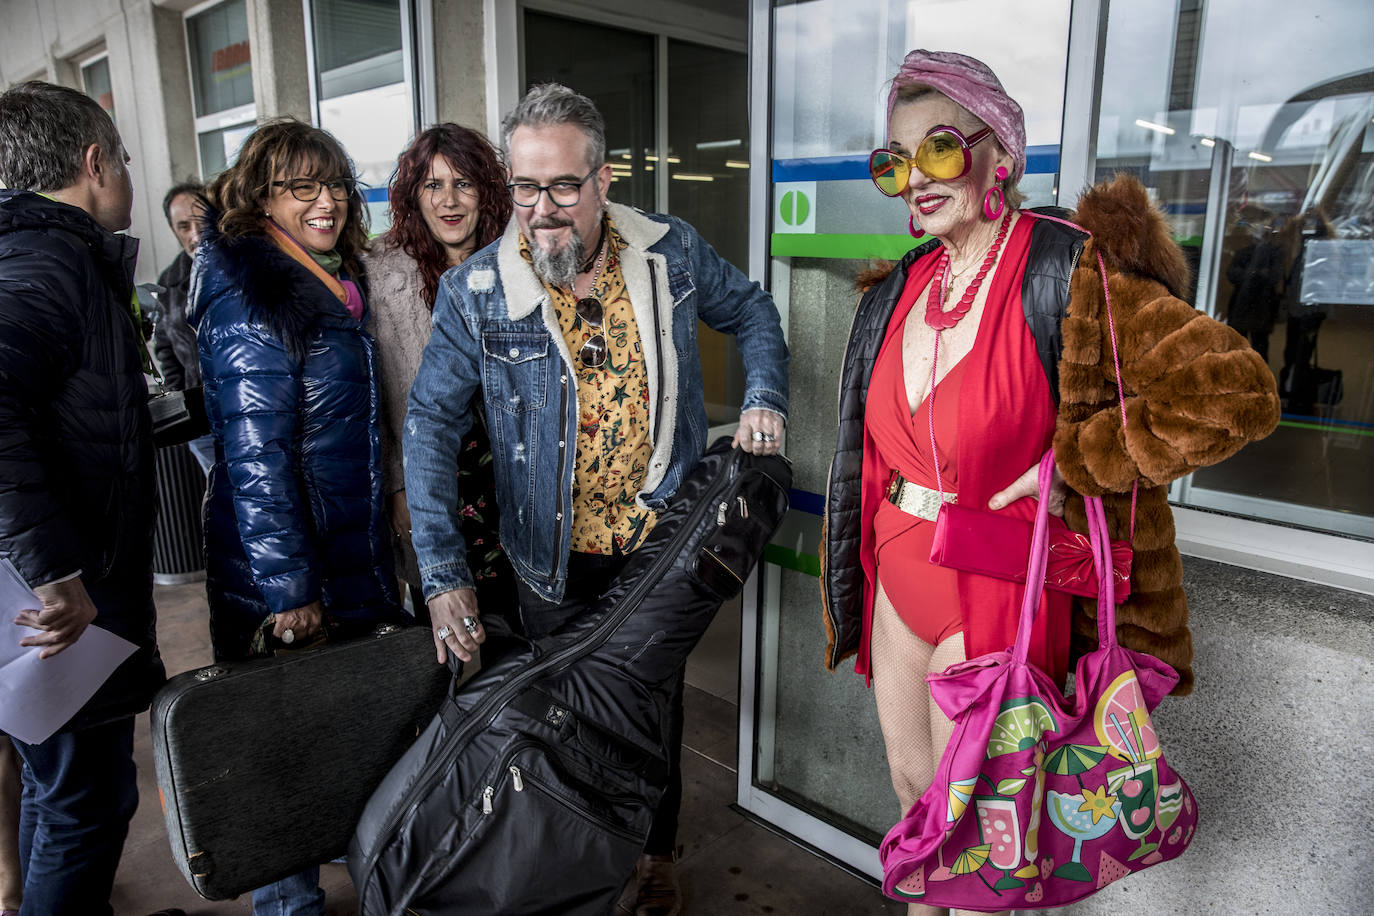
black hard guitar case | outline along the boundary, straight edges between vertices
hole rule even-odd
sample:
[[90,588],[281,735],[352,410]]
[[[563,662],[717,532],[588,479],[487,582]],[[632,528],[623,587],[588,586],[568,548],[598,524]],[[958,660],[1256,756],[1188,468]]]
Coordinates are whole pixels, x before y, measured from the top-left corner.
[[349,851],[348,862],[364,916],[450,914],[484,916],[603,914],[610,911],[645,842],[668,773],[664,718],[672,680],[724,601],[737,594],[786,511],[792,472],[785,458],[750,456],[721,440],[709,450],[615,583],[588,615],[536,646],[494,623],[482,651],[482,670],[451,693],[419,739],[386,777],[366,807]]
[[156,774],[174,860],[196,891],[211,901],[231,898],[343,854],[370,793],[434,715],[452,683],[449,670],[436,662],[429,628],[385,625],[372,636],[252,661],[219,663],[173,677],[155,697],[150,714]]

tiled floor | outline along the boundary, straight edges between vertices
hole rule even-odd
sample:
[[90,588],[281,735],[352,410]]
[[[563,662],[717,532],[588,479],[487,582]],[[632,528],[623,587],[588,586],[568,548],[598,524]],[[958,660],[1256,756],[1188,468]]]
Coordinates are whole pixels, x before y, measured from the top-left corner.
[[[751,821],[730,807],[735,794],[738,607],[727,607],[689,662],[684,762],[684,798],[679,839],[684,848],[680,870],[688,914],[768,914],[813,916],[860,916],[902,913],[902,906],[884,901],[878,890]],[[136,731],[141,803],[132,825],[112,900],[117,915],[139,916],[164,907],[179,906],[194,916],[249,913],[248,899],[215,903],[200,900],[176,868],[170,856],[155,783],[145,713]],[[210,662],[203,584],[158,587],[159,637],[169,675]],[[325,865],[321,882],[327,893],[327,914],[355,913],[356,901],[347,872],[341,865]]]

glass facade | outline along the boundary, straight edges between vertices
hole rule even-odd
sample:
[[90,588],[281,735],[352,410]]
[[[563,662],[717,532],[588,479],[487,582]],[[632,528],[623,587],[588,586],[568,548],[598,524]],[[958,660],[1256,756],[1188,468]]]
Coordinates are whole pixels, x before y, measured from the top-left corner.
[[251,47],[245,0],[228,0],[185,19],[192,92],[202,176],[208,180],[232,164],[243,141],[252,130],[255,115]]
[[372,232],[378,235],[389,227],[386,187],[399,155],[417,131],[418,115],[413,88],[414,79],[407,65],[408,0],[312,0],[309,6],[312,30],[319,126],[335,135],[352,157],[369,206]]
[[[782,312],[793,356],[787,450],[795,471],[792,512],[764,556],[756,618],[746,617],[744,672],[753,689],[742,712],[740,800],[746,807],[873,875],[878,864],[870,849],[899,816],[871,694],[846,660],[829,676],[820,669],[827,648],[818,583],[823,492],[835,444],[841,360],[857,298],[854,277],[875,258],[895,259],[913,247],[904,203],[879,196],[867,178],[866,154],[884,144],[886,83],[911,48],[954,49],[986,60],[1025,109],[1028,137],[1027,206],[1076,203],[1078,183],[1128,171],[1139,177],[1165,213],[1194,270],[1192,295],[1197,307],[1236,328],[1268,360],[1281,389],[1285,413],[1278,432],[1224,462],[1173,485],[1173,502],[1355,538],[1374,538],[1374,494],[1367,450],[1374,446],[1374,107],[1374,70],[1365,46],[1374,29],[1374,7],[1323,0],[1296,9],[1273,0],[1112,1],[1099,4],[1099,47],[1079,37],[1070,60],[1070,1],[1036,4],[1034,17],[1009,0],[774,0],[754,27],[756,53],[768,53],[768,126],[752,135],[770,141],[766,231],[768,282]],[[1088,169],[1060,189],[1060,162],[1083,157],[1087,145]],[[1065,106],[1089,105],[1093,116],[1075,120],[1066,140]],[[1090,86],[1067,85],[1071,65],[1093,76]],[[986,25],[1015,21],[1012,31]]]
[[1271,365],[1283,400],[1283,420],[1275,434],[1175,488],[1176,502],[1350,535],[1374,538],[1374,490],[1369,471],[1374,434],[1374,200],[1374,72],[1366,38],[1374,32],[1374,6],[1319,0],[1296,8],[1276,0],[1183,0],[1175,5],[1126,0],[1110,4],[1097,129],[1097,178],[1125,170],[1139,176],[1166,212],[1196,271],[1195,305],[1241,332]]

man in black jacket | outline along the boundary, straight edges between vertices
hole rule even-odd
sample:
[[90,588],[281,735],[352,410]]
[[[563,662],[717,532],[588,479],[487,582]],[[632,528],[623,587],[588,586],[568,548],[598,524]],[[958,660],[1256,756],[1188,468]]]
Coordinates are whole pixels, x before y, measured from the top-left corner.
[[0,635],[37,649],[42,661],[77,643],[92,622],[136,644],[137,650],[58,733],[37,745],[13,741],[26,766],[19,848],[25,879],[22,914],[110,914],[109,895],[137,797],[133,751],[134,718],[166,677],[156,643],[151,581],[151,546],[154,511],[153,448],[133,277],[137,241],[115,233],[130,226],[132,188],[124,148],[112,121],[93,100],[73,90],[33,80],[0,94],[0,182],[9,190],[0,190],[0,555],[10,560],[42,600],[42,610],[20,612],[18,633]]
[[[202,382],[196,331],[189,323],[188,294],[193,256],[200,240],[205,206],[204,187],[199,181],[187,181],[175,185],[164,195],[162,207],[169,225],[183,249],[157,279],[163,290],[159,298],[159,314],[153,334],[154,357],[162,374],[164,388],[171,391],[191,391],[190,396],[200,400]],[[208,433],[189,442],[188,447],[207,477],[215,461],[213,436]]]
[[199,181],[186,181],[170,188],[163,199],[164,216],[183,249],[159,277],[157,282],[164,290],[159,303],[160,307],[154,333],[154,353],[168,390],[186,390],[200,386],[201,378],[195,329],[188,324],[186,307],[192,259],[200,238],[204,187]]

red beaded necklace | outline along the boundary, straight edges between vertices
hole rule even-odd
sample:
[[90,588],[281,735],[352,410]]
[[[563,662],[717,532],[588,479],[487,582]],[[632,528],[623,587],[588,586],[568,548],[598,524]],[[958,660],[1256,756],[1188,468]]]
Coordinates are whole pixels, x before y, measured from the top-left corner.
[[981,266],[956,306],[948,311],[942,310],[948,292],[950,280],[950,260],[948,250],[943,250],[935,272],[936,281],[932,283],[924,319],[928,326],[938,331],[952,328],[969,312],[982,282],[994,263],[1007,234],[1012,214],[1011,208],[1007,208],[1007,212],[1002,220],[997,234]]

